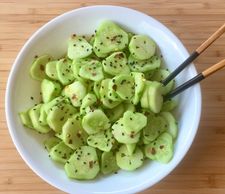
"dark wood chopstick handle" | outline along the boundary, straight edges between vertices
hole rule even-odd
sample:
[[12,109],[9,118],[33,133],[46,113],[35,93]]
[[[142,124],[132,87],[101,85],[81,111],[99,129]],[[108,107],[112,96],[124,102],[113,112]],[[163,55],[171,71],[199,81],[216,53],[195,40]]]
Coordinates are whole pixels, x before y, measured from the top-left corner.
[[223,59],[223,60],[212,66],[203,71],[202,73],[204,77],[207,77],[219,70],[223,68],[224,66],[225,68],[225,59]]
[[197,52],[200,54],[201,53],[206,49],[217,39],[224,33],[225,33],[225,23],[215,32],[205,41],[196,49],[196,53]]
[[199,56],[199,52],[198,54],[195,50],[184,62],[180,65],[167,77],[162,81],[162,84],[165,86],[173,79],[186,67],[195,59]]
[[171,73],[167,78],[162,81],[162,83],[164,86],[166,85],[173,79],[186,67],[193,61],[206,49],[218,38],[225,32],[225,23],[214,33],[204,42],[189,56],[186,60]]
[[183,84],[179,86],[175,89],[165,96],[164,97],[164,101],[168,100],[172,98],[185,90],[195,84],[199,82],[205,78],[203,74],[201,73],[198,74],[198,75],[189,80]]
[[175,96],[188,88],[204,79],[205,78],[211,75],[217,71],[223,68],[224,66],[225,68],[225,59],[223,59],[223,60],[208,68],[201,73],[200,73],[196,76],[191,79],[183,84],[179,86],[175,89],[165,96],[164,95],[164,100],[167,100]]

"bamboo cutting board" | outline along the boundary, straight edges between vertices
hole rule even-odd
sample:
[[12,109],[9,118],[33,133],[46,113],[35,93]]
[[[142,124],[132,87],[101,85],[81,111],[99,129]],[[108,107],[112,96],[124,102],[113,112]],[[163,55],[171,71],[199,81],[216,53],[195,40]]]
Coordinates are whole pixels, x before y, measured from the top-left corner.
[[[154,17],[169,27],[182,41],[189,51],[193,50],[221,25],[225,22],[225,0],[139,0],[108,0],[107,3],[103,0],[85,0],[81,1],[71,0],[47,0],[43,1],[39,0],[0,0],[0,93],[0,181],[0,194],[34,194],[38,193],[47,194],[52,194],[63,193],[44,182],[28,168],[17,152],[12,142],[8,132],[5,120],[4,105],[4,97],[7,78],[13,62],[18,52],[27,39],[42,25],[54,17],[72,9],[89,5],[106,4],[125,6],[139,10]],[[202,83],[202,93],[203,105],[201,122],[197,136],[190,150],[183,161],[180,164],[171,174],[150,189],[140,193],[144,194],[150,193],[153,194],[188,194],[192,193],[197,194],[225,194],[225,78],[225,70],[222,70]],[[225,57],[225,35],[217,41],[196,61],[196,65],[199,72],[212,64],[217,62]]]

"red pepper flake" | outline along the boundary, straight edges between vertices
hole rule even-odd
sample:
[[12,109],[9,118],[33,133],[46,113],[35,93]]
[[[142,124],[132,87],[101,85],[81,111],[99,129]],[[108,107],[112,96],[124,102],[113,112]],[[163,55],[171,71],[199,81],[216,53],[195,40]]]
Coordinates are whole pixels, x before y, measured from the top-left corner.
[[92,73],[92,76],[96,76],[96,73]]
[[40,70],[43,71],[45,70],[44,65],[41,64],[40,66]]
[[116,92],[117,88],[117,85],[114,84],[112,87],[114,91],[115,90]]
[[160,145],[160,147],[158,148],[163,149],[164,147],[164,145]]
[[76,94],[73,94],[72,96],[72,100],[76,100],[77,98]]
[[80,130],[77,134],[77,137],[80,138],[81,136]]
[[93,161],[89,161],[89,168],[93,168],[93,164],[94,162]]
[[134,134],[131,134],[130,137],[133,138],[134,138]]
[[156,154],[156,152],[155,148],[152,148],[151,150],[151,154],[154,155]]
[[72,144],[72,139],[70,139],[69,142],[69,144]]

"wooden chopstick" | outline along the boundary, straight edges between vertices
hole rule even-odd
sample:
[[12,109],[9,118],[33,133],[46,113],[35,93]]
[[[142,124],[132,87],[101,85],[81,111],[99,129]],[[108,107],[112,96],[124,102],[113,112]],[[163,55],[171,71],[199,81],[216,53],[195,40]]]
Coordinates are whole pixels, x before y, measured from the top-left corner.
[[208,68],[191,79],[183,84],[179,86],[175,89],[165,96],[164,95],[164,100],[166,100],[170,99],[180,93],[193,85],[197,83],[221,69],[224,67],[225,67],[225,59],[223,59],[223,60],[219,62]]
[[193,61],[205,50],[217,39],[225,32],[225,23],[215,32],[204,42],[193,52],[192,53],[187,59],[172,72],[167,78],[162,81],[162,83],[164,86],[166,85],[173,79],[186,67]]

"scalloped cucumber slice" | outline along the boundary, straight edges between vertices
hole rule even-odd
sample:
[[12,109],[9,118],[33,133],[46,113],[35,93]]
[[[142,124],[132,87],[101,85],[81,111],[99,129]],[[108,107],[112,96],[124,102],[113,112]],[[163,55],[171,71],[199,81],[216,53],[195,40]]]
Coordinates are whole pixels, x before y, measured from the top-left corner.
[[113,131],[112,132],[114,136],[115,139],[120,143],[129,144],[133,143],[137,143],[138,142],[140,137],[140,133],[134,134],[127,134],[124,127],[123,119],[121,118],[116,122],[114,123],[112,127]]
[[108,152],[112,149],[113,143],[116,140],[113,137],[111,130],[112,129],[106,129],[108,130],[101,131],[97,133],[91,135],[87,138],[87,142],[89,146],[97,148],[102,151]]
[[103,61],[102,63],[104,71],[109,74],[111,75],[128,74],[130,73],[130,70],[128,65],[127,64],[127,60],[126,55],[122,52],[114,52],[104,60]]
[[125,109],[123,104],[119,104],[119,105],[111,109],[107,109],[106,108],[105,113],[111,122],[115,122],[116,121],[121,117],[122,117],[123,114],[126,109]]
[[99,81],[103,79],[104,77],[102,69],[102,65],[100,61],[95,60],[91,60],[91,61],[86,62],[86,64],[82,65],[79,71],[79,75],[84,78],[87,79],[94,81]]
[[138,59],[139,60],[143,60],[148,59],[154,55],[156,50],[156,45],[154,41],[149,37],[146,35],[134,35],[131,39],[129,44],[129,48],[130,52],[134,58]]
[[40,109],[40,113],[39,122],[40,122],[44,125],[47,125],[47,114],[45,110],[45,108],[46,104],[43,104]]
[[72,62],[71,60],[70,62],[70,60],[66,58],[63,58],[61,59],[57,62],[56,67],[58,79],[62,84],[63,85],[67,85],[71,83],[75,78],[73,71]]
[[149,107],[151,111],[155,113],[159,113],[162,107],[163,103],[162,88],[162,84],[158,82],[154,81],[149,85],[148,91],[148,95]]
[[68,49],[67,54],[69,58],[73,60],[76,59],[84,58],[88,56],[92,53],[92,46],[83,38],[79,36],[73,36],[69,39],[68,44]]
[[137,144],[135,143],[131,144],[125,144],[126,146],[128,155],[131,156],[134,152]]
[[133,97],[134,93],[134,80],[132,76],[128,75],[119,75],[112,78],[115,80],[114,85],[114,89],[121,99],[125,100],[129,100]]
[[60,163],[65,164],[66,162],[70,157],[73,153],[74,151],[63,142],[61,142],[57,144],[53,147],[51,149],[49,153],[50,158],[55,161]]
[[35,60],[32,64],[30,70],[30,76],[34,79],[40,81],[43,79],[47,78],[47,76],[45,72],[45,68],[47,63],[52,60],[52,57],[48,55],[43,55],[41,56],[36,59]]
[[131,134],[135,135],[136,134],[147,125],[147,118],[144,114],[136,112],[126,111],[123,115],[123,119],[124,129],[127,134],[131,135]]
[[137,105],[140,100],[141,95],[144,89],[146,79],[145,78],[144,74],[142,73],[136,72],[132,72],[131,75],[134,79],[135,87],[134,91],[134,95],[132,99],[132,103],[136,105]]
[[96,177],[100,170],[98,158],[95,148],[88,146],[82,146],[78,148],[77,148],[74,153],[66,163],[64,168],[66,173],[69,178],[72,178],[80,180],[86,180],[93,179]]
[[53,80],[58,80],[57,70],[56,69],[56,65],[58,61],[51,61],[47,63],[45,68],[45,72],[47,76]]
[[121,169],[129,171],[132,171],[138,168],[142,165],[144,160],[144,156],[140,148],[137,147],[132,155],[130,155],[126,146],[127,145],[122,145],[119,149],[119,150],[116,154],[116,158],[117,164]]
[[117,171],[118,169],[119,171],[119,168],[116,162],[116,158],[114,153],[110,151],[111,152],[103,152],[101,156],[101,171],[104,175],[109,174],[110,174]]
[[48,114],[51,108],[56,105],[62,103],[69,103],[69,100],[66,98],[62,96],[60,96],[47,103],[43,104],[44,112],[45,110],[46,114]]
[[115,79],[113,78],[114,79],[110,79],[108,86],[109,92],[108,90],[108,95],[107,95],[110,100],[115,101],[122,101],[122,100],[118,94],[117,94],[116,90],[117,88],[115,84]]
[[78,147],[86,144],[86,141],[88,136],[86,132],[84,130],[81,123],[81,119],[79,114],[77,114],[73,116],[66,121],[62,128],[62,139],[65,144],[71,148],[74,149]]
[[143,130],[143,136],[146,141],[147,142],[151,142],[155,140],[160,134],[166,131],[167,131],[168,127],[167,121],[161,116],[151,115],[149,116],[148,117],[147,125]]
[[109,92],[109,85],[110,79],[106,79],[102,80],[100,89],[99,94],[100,92],[100,98],[103,104],[106,108],[110,108],[111,109],[115,107],[120,104],[120,101],[112,101],[111,98],[110,100],[108,96]]
[[64,103],[61,103],[51,108],[47,116],[47,122],[50,127],[56,132],[61,132],[64,124],[67,120],[70,117],[74,115],[77,111],[72,105]]
[[49,153],[51,149],[59,143],[61,142],[61,139],[60,139],[56,137],[51,137],[47,139],[43,142],[45,148]]
[[39,121],[40,113],[40,109],[43,104],[39,104],[30,109],[28,113],[34,129],[39,132],[42,133],[48,133],[51,129],[48,127],[50,126],[44,125]]
[[117,25],[111,21],[103,21],[100,25],[97,30],[93,47],[94,49],[95,54],[99,57],[106,57],[107,54],[113,52],[117,51],[122,50],[128,45],[128,34]]
[[177,136],[178,130],[177,122],[173,115],[169,112],[161,112],[160,115],[167,121],[168,127],[168,134],[169,132],[172,136],[174,140]]
[[103,111],[99,109],[98,109],[88,113],[83,117],[82,121],[82,125],[85,131],[89,134],[94,134],[100,132],[102,130],[108,129],[110,127],[110,123],[109,120]]
[[150,88],[151,82],[149,81],[145,81],[145,84],[143,92],[140,99],[140,103],[142,108],[149,109],[149,91],[148,93],[149,89],[149,86]]
[[163,163],[167,163],[172,159],[173,155],[173,140],[172,136],[168,133],[163,133],[153,142],[148,145],[145,146],[145,153],[146,157],[147,157],[153,160],[157,160],[159,162]]
[[56,82],[51,81],[47,79],[43,79],[41,83],[41,90],[43,102],[46,103],[50,101],[60,95],[62,89],[60,84]]
[[96,96],[92,93],[89,93],[83,98],[82,103],[80,108],[80,112],[82,112],[82,110],[89,106],[90,106],[96,103],[97,101],[97,100]]
[[168,100],[163,103],[161,111],[167,112],[172,111],[177,107],[178,103],[177,101],[173,100]]
[[29,108],[27,111],[21,112],[19,114],[20,119],[22,123],[25,127],[27,127],[31,129],[33,129],[32,121],[31,120],[29,116]]
[[82,102],[82,100],[85,96],[87,91],[86,87],[83,83],[79,81],[76,81],[72,83],[73,84],[68,85],[64,88],[64,92],[65,96],[67,96],[70,100],[73,105],[73,106],[77,107],[81,106]]
[[97,81],[99,82],[94,82],[94,85],[93,90],[95,94],[98,99],[100,98],[100,91],[99,93],[101,85],[101,81]]
[[123,102],[124,110],[135,112],[136,110],[135,105],[132,104],[128,102],[125,102],[124,104]]
[[[151,78],[152,80],[160,82],[162,81],[170,75],[170,72],[168,70],[164,69],[160,69],[156,70]],[[167,85],[162,87],[162,94],[164,95],[170,92],[174,87],[175,80],[171,80]]]
[[161,63],[161,59],[157,56],[155,55],[148,59],[144,60],[139,60],[135,59],[131,54],[128,58],[128,64],[131,70],[137,72],[142,72],[146,73],[150,71],[156,70],[156,69],[160,68]]

